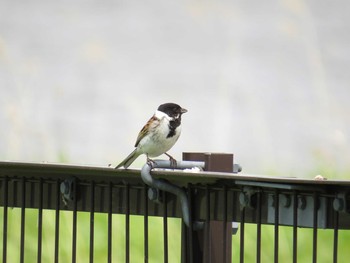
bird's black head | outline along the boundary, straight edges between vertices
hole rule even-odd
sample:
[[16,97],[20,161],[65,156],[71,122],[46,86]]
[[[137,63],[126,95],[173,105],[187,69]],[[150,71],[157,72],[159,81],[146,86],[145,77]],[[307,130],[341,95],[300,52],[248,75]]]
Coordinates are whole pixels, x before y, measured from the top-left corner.
[[187,110],[183,108],[181,108],[178,104],[172,103],[167,103],[163,104],[158,107],[158,111],[164,112],[165,113],[170,117],[171,117],[175,119],[181,118],[181,116],[182,114],[187,112]]

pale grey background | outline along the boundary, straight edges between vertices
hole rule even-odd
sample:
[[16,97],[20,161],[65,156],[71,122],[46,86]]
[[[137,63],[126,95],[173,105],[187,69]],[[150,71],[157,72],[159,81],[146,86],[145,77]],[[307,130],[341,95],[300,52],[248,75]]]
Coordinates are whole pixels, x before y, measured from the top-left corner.
[[[182,151],[234,152],[246,172],[302,176],[313,176],[318,173],[328,173],[332,176],[338,176],[349,169],[350,153],[349,128],[350,34],[349,1],[284,0],[250,1],[77,1],[23,1],[1,0],[0,8],[0,160],[63,162],[99,165],[116,164],[132,150],[138,132],[160,103],[173,101],[190,110],[183,118],[183,134],[170,154],[179,159]],[[133,167],[140,167],[145,159],[141,157]]]

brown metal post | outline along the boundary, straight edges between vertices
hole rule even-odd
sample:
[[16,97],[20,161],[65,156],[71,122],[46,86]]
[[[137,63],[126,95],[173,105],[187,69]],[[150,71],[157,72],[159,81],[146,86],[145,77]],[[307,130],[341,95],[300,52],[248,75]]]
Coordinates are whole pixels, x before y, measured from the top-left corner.
[[223,153],[210,153],[190,152],[187,152],[183,153],[183,160],[186,161],[201,161],[205,162],[205,171],[225,172],[229,172],[232,173],[233,171],[234,156],[233,154]]
[[[232,222],[210,220],[205,222],[205,226],[204,229],[189,234],[193,234],[193,242],[192,246],[194,250],[193,253],[194,258],[202,258],[201,262],[206,263],[213,263],[220,262],[227,263],[231,262],[232,248]],[[205,171],[226,172],[233,172],[233,154],[217,153],[200,153],[183,153],[183,160],[190,161],[205,161]],[[187,253],[189,251],[182,251],[183,255]]]
[[207,223],[206,222],[206,226],[204,230],[204,237],[200,238],[200,235],[198,241],[203,243],[203,263],[211,263],[220,262],[227,263],[231,262],[232,252],[232,223],[228,222],[216,221],[212,220]]

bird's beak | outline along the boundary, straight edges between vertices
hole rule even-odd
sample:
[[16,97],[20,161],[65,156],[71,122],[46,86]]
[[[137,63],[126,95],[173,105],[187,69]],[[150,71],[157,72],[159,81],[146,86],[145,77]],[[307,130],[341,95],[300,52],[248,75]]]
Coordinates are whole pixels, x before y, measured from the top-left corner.
[[181,109],[181,114],[188,112],[187,111],[186,109],[182,108]]

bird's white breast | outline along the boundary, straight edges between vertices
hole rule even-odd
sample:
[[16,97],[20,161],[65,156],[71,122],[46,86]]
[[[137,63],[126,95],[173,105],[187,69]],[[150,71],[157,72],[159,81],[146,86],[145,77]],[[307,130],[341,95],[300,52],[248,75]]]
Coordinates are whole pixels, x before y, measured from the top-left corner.
[[179,138],[181,131],[181,125],[176,128],[174,136],[166,138],[170,131],[169,125],[170,117],[164,113],[157,111],[155,116],[160,119],[159,125],[152,129],[139,143],[138,147],[142,153],[146,153],[150,157],[156,157],[170,150]]

